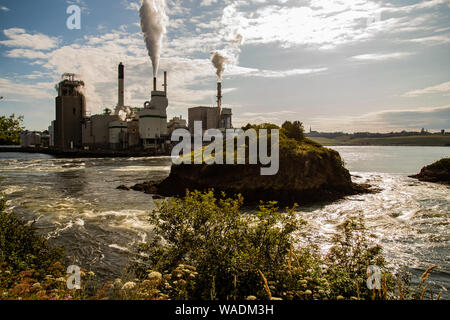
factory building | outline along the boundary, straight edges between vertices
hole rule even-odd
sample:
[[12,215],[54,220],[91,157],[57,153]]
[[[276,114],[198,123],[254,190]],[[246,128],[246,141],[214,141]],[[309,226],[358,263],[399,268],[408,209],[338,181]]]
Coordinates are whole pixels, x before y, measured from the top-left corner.
[[40,147],[41,143],[41,133],[37,132],[33,132],[25,131],[21,133],[20,132],[21,146],[21,147],[25,148],[36,147]]
[[181,117],[175,117],[168,122],[168,132],[169,136],[172,135],[173,132],[178,129],[188,129],[187,125],[187,121],[180,116]]
[[55,146],[61,150],[82,148],[82,124],[86,118],[86,100],[83,93],[84,85],[84,81],[75,80],[75,75],[67,73],[63,75],[63,79],[57,86],[58,95],[56,98],[56,118],[54,130],[55,142]]
[[112,115],[110,109],[105,109],[103,114],[99,115],[94,115],[85,121],[82,128],[83,144],[84,147],[91,150],[99,149],[103,149],[105,150],[109,149],[110,140],[109,142],[110,135],[109,131],[110,123],[115,121],[119,121],[120,119],[118,115]]
[[194,121],[202,121],[204,129],[226,129],[232,127],[232,110],[227,108],[222,108],[222,85],[218,83],[218,107],[200,107],[189,109],[189,123],[181,117],[174,117],[168,124],[167,109],[169,104],[168,95],[167,72],[164,72],[163,90],[157,90],[157,78],[154,78],[150,101],[145,102],[143,108],[132,108],[125,105],[125,67],[121,62],[118,67],[118,101],[114,111],[106,108],[103,114],[87,116],[86,107],[86,100],[83,93],[84,81],[75,80],[75,74],[64,74],[63,79],[57,87],[58,93],[56,100],[56,119],[49,128],[49,146],[61,150],[75,149],[96,150],[139,150],[166,151],[170,143],[170,136],[174,130],[181,128],[193,130]]
[[201,121],[203,130],[216,129],[224,130],[232,128],[232,110],[229,108],[222,108],[222,86],[221,82],[218,82],[217,87],[217,107],[206,107],[202,106],[188,109],[189,117],[189,130],[193,135],[194,131],[194,123],[197,121]]
[[153,90],[151,93],[151,100],[144,103],[144,108],[138,112],[139,122],[139,133],[144,149],[156,148],[167,140],[168,140],[167,115],[168,100],[167,97],[167,73],[164,71],[164,91],[158,91],[157,88],[156,78],[154,78],[153,86]]
[[55,130],[54,132],[55,125],[55,121],[52,121],[51,124],[48,129],[49,135],[49,147],[52,148],[55,146]]
[[139,119],[137,118],[132,118],[132,120],[127,122],[128,148],[129,149],[138,149],[140,146],[139,124]]
[[110,149],[114,150],[125,149],[127,148],[128,144],[128,124],[126,121],[122,121],[118,120],[119,121],[114,121],[109,123],[109,139]]

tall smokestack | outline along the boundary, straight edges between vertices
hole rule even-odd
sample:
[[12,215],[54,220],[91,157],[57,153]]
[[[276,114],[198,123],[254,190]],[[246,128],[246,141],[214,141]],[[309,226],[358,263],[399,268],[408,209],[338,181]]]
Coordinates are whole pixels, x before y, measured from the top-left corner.
[[223,83],[219,82],[217,84],[217,98],[218,108],[221,109],[222,105],[222,84]]
[[153,91],[156,91],[157,89],[157,79],[155,76],[153,79]]
[[121,61],[120,65],[119,63],[118,72],[118,106],[120,107],[124,107],[124,66]]
[[167,90],[168,86],[167,81],[167,71],[164,71],[164,86],[163,84],[164,88],[164,90],[166,97],[167,95]]

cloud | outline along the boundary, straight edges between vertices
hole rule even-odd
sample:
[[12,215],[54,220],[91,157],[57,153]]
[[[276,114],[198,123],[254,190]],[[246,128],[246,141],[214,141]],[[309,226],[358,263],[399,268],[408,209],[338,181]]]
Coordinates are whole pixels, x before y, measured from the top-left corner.
[[4,97],[6,101],[16,101],[22,102],[40,100],[46,100],[52,94],[54,94],[54,82],[34,82],[30,84],[22,83],[18,81],[13,81],[9,79],[0,78],[0,91]]
[[381,53],[365,54],[353,56],[352,59],[362,61],[382,61],[386,60],[397,59],[412,55],[412,53],[404,52],[397,52],[393,53]]
[[435,45],[446,44],[450,43],[450,37],[446,35],[440,35],[436,36],[429,36],[420,38],[416,38],[408,40],[408,41],[412,42],[417,43],[428,45]]
[[420,2],[416,4],[399,7],[390,7],[386,8],[386,11],[395,12],[404,12],[408,13],[414,10],[428,9],[436,7],[444,4],[448,4],[448,0],[426,0]]
[[[387,9],[403,11],[395,7],[386,8],[379,1],[363,0],[341,0],[337,1],[321,0],[311,0],[308,7],[301,4],[293,5],[288,1],[282,1],[278,3],[261,1],[260,7],[253,10],[245,10],[246,6],[251,6],[253,2],[233,1],[225,10],[231,11],[229,25],[240,29],[249,44],[259,44],[278,43],[283,47],[290,47],[298,45],[316,46],[323,49],[330,49],[348,43],[367,40],[374,37],[378,34],[394,30],[400,25],[407,27],[419,22],[399,17],[383,20],[381,13]],[[407,10],[416,10],[420,7],[412,7]],[[426,23],[423,19],[420,24]]]
[[200,6],[210,6],[215,3],[217,3],[217,0],[202,0],[200,4]]
[[29,49],[14,49],[6,52],[5,56],[12,58],[16,58],[35,59],[45,59],[48,55],[40,51],[37,51]]
[[[117,104],[117,66],[119,62],[124,62],[126,69],[126,103],[132,106],[142,106],[144,102],[150,98],[149,94],[151,87],[151,64],[147,54],[141,32],[131,33],[123,29],[113,31],[97,36],[86,36],[73,44],[56,47],[51,50],[47,50],[48,46],[41,46],[42,50],[25,48],[17,48],[7,51],[6,55],[11,58],[19,58],[29,60],[29,64],[37,64],[41,65],[46,75],[51,74],[55,85],[59,80],[59,76],[66,72],[76,73],[85,82],[88,110],[94,114],[100,112],[107,106],[111,108]],[[169,75],[170,109],[185,109],[209,101],[214,101],[216,93],[215,78],[215,71],[206,52],[205,58],[191,58],[182,50],[178,51],[168,47],[161,57],[161,70],[167,70]],[[231,66],[227,70],[226,77],[254,77],[277,78],[318,73],[327,70],[326,68],[310,68],[286,70],[269,70]],[[7,30],[8,35],[17,35],[24,37],[29,34],[24,29]],[[48,98],[53,98],[54,92],[50,91]],[[51,38],[40,34],[43,39]],[[18,46],[24,44],[20,43],[13,44]],[[57,45],[56,39],[52,45]],[[233,88],[227,92],[237,90]]]
[[404,94],[403,97],[415,97],[428,94],[438,93],[445,94],[449,94],[450,92],[450,82],[446,82],[438,85],[427,87],[423,89],[416,90],[410,91]]
[[11,10],[5,6],[0,6],[0,10],[7,12]]
[[3,31],[4,35],[9,39],[7,40],[0,41],[0,44],[10,47],[30,48],[36,50],[49,50],[58,46],[59,42],[59,39],[55,37],[50,37],[41,33],[37,33],[33,34],[27,33],[24,29],[18,28],[10,28]]
[[80,7],[82,12],[85,14],[89,15],[90,13],[90,11],[87,5],[85,0],[66,0],[66,4],[71,5],[76,5]]
[[289,119],[295,118],[299,116],[297,112],[290,110],[279,110],[281,111],[271,112],[258,113],[250,112],[246,112],[240,113],[235,111],[234,113],[236,114],[233,118],[233,125],[236,127],[240,127],[244,126],[249,123],[254,124],[270,123],[274,123],[280,125],[284,122]]
[[122,5],[128,10],[132,10],[139,11],[140,7],[141,7],[140,3],[139,3],[135,1],[122,0]]
[[237,66],[230,66],[227,70],[227,77],[239,76],[248,77],[276,78],[281,78],[293,76],[304,75],[319,73],[323,72],[328,70],[328,68],[310,68],[302,69],[280,70],[268,70],[253,68],[248,68]]
[[[412,43],[435,44],[448,43],[448,36],[440,34],[445,31],[435,20],[437,13],[430,11],[442,4],[439,0],[421,1],[417,5],[396,7],[377,0],[306,0],[302,1],[282,0],[233,0],[219,1],[209,0],[195,1],[166,0],[170,17],[169,35],[165,42],[160,69],[169,71],[170,110],[183,110],[209,101],[213,104],[215,100],[215,73],[209,58],[209,52],[226,48],[232,34],[237,31],[246,39],[245,45],[251,47],[250,54],[255,54],[253,50],[267,50],[269,54],[279,53],[277,46],[285,48],[301,46],[323,49],[330,49],[378,38],[412,47]],[[8,58],[24,59],[34,68],[38,68],[48,80],[49,73],[53,82],[47,94],[50,100],[54,97],[53,86],[64,72],[78,73],[87,85],[88,107],[92,113],[100,112],[105,106],[112,107],[117,103],[117,64],[122,61],[126,68],[126,100],[129,105],[140,106],[149,98],[151,87],[151,65],[146,52],[142,34],[135,27],[115,30],[99,35],[88,35],[68,45],[63,45],[60,39],[18,28],[4,30],[6,39],[0,43],[8,48],[3,52]],[[308,50],[299,51],[298,64],[286,70],[286,66],[277,70],[277,61],[271,62],[271,67],[257,68],[260,59],[250,60],[253,56],[246,56],[244,61],[252,61],[252,69],[240,64],[228,66],[224,75],[226,81],[231,78],[275,78],[320,75],[330,69],[334,59],[327,60],[327,66],[309,58]],[[362,51],[358,56],[353,52],[345,55],[356,61],[382,61],[402,58],[410,55],[407,48],[392,50],[397,52],[387,52],[382,49],[375,51]],[[279,121],[296,116],[301,119],[306,115],[286,110],[286,113],[257,115],[248,113],[242,115],[244,120]],[[139,6],[138,0],[122,0],[123,9],[136,10]],[[32,74],[13,81],[26,84],[32,79],[39,79],[40,74]],[[419,17],[407,12],[421,9]],[[307,62],[302,64],[303,52]],[[376,48],[370,44],[365,50]],[[243,89],[229,88],[229,92]],[[237,114],[237,124],[241,115]],[[200,8],[201,3],[207,8]]]
[[379,123],[382,125],[393,128],[417,129],[424,128],[433,130],[448,129],[450,128],[450,106],[443,106],[445,107],[426,108],[414,110],[401,110],[385,111],[370,115],[367,118]]
[[356,132],[386,132],[406,130],[419,130],[422,128],[433,130],[450,129],[450,105],[448,106],[399,110],[386,110],[378,112],[365,114],[359,116],[329,117],[317,117],[308,121],[318,130]]

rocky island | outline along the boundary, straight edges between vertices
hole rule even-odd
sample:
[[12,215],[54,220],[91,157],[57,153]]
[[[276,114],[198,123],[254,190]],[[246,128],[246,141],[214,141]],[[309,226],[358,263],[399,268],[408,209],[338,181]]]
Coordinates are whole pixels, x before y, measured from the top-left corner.
[[[349,195],[370,192],[369,185],[358,185],[352,182],[350,173],[344,166],[342,159],[337,151],[326,148],[302,135],[289,134],[283,127],[280,132],[280,164],[278,173],[273,176],[264,176],[260,174],[261,165],[185,165],[187,164],[173,165],[169,177],[161,181],[152,181],[135,185],[131,189],[155,195],[166,197],[181,197],[185,195],[187,190],[197,190],[201,191],[212,189],[218,194],[225,192],[227,196],[241,194],[244,198],[246,204],[254,204],[263,201],[276,201],[282,204],[291,205],[295,203],[302,205],[308,203],[334,201]],[[124,185],[120,189],[127,189]]]
[[445,158],[430,165],[423,168],[420,173],[409,177],[417,179],[420,181],[439,183],[450,185],[450,158]]

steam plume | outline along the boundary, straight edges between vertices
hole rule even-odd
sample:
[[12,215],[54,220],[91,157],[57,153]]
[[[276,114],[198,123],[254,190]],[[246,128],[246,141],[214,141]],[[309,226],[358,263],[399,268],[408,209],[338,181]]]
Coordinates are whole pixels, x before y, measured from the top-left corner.
[[223,73],[225,70],[225,63],[228,63],[229,61],[228,59],[219,52],[213,52],[214,53],[211,53],[212,57],[211,59],[212,63],[216,69],[216,73],[218,77],[218,81],[221,82]]
[[225,64],[237,64],[239,56],[241,51],[240,47],[244,40],[242,35],[237,32],[237,29],[234,33],[234,38],[228,42],[228,46],[224,50],[220,51],[212,52],[211,55],[211,60],[213,65],[216,69],[216,73],[218,77],[218,82],[222,82],[222,77],[225,70]]
[[141,27],[149,55],[152,61],[153,69],[153,76],[156,77],[159,69],[160,56],[163,38],[166,32],[166,27],[168,18],[165,12],[165,0],[144,0],[140,9]]

